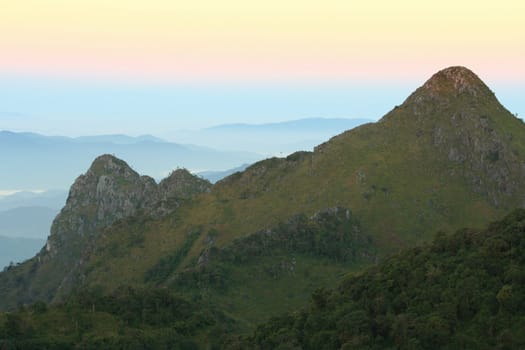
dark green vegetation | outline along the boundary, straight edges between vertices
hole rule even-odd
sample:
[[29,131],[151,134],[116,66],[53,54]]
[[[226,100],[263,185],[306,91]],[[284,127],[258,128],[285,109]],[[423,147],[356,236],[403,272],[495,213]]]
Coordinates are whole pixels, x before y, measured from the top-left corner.
[[[316,288],[334,288],[347,273],[362,271],[365,266],[380,262],[404,249],[424,244],[438,231],[452,232],[463,227],[479,228],[525,204],[525,125],[506,110],[482,81],[466,68],[452,67],[437,73],[403,103],[374,124],[367,124],[344,133],[317,147],[314,152],[299,152],[282,159],[274,158],[260,162],[213,185],[180,169],[160,183],[134,172],[125,162],[108,155],[97,158],[86,174],[79,177],[72,187],[66,206],[55,220],[47,246],[35,258],[0,274],[0,309],[13,310],[19,305],[41,301],[63,304],[82,291],[96,289],[102,296],[113,295],[127,285],[137,290],[165,289],[177,293],[183,299],[219,310],[235,322],[238,331],[247,333],[270,317],[299,308]],[[389,345],[385,332],[383,344],[373,332],[370,343]],[[330,299],[333,293],[316,292],[316,297]],[[417,271],[425,265],[406,266],[408,272]],[[415,300],[423,306],[435,299]],[[378,293],[389,291],[388,280]],[[326,335],[326,345],[335,338]]]
[[[66,347],[91,348],[97,347],[112,348],[195,348],[203,344],[218,347],[229,346],[222,344],[234,341],[232,334],[244,332],[269,313],[281,313],[282,299],[265,306],[271,310],[257,311],[262,305],[255,306],[261,293],[271,294],[278,299],[280,293],[292,291],[295,283],[303,283],[304,277],[309,277],[313,285],[306,286],[300,300],[306,300],[309,290],[318,285],[328,284],[322,278],[335,284],[338,274],[323,276],[327,272],[339,271],[339,275],[357,263],[369,262],[374,256],[374,250],[369,237],[361,231],[359,224],[346,208],[334,208],[319,213],[310,218],[298,215],[272,229],[258,232],[237,240],[227,247],[215,248],[212,241],[219,233],[212,231],[207,233],[208,250],[190,267],[172,275],[188,253],[188,249],[202,233],[199,229],[189,233],[181,249],[162,259],[145,274],[145,282],[159,285],[171,277],[168,284],[171,288],[149,286],[146,290],[120,287],[109,293],[103,293],[100,289],[78,290],[65,302],[54,307],[38,302],[15,313],[5,314],[4,329],[0,336],[6,338],[5,343],[20,349],[35,347],[54,348]],[[258,281],[264,285],[272,282],[282,291],[268,291],[253,285]],[[311,269],[310,264],[324,261],[328,266]],[[233,319],[225,314],[244,315],[243,319]],[[292,301],[289,308],[301,305]],[[174,296],[171,291],[178,291],[180,296]],[[249,275],[256,271],[256,276]]]
[[190,302],[175,295],[166,289],[139,290],[131,288],[121,288],[109,295],[102,295],[95,290],[80,293],[66,303],[50,307],[41,302],[23,308],[15,313],[0,314],[0,349],[7,349],[148,349],[197,349],[203,342],[214,348],[221,348],[223,339],[234,330],[232,321],[222,313],[200,303]]
[[431,243],[408,250],[360,273],[346,278],[337,289],[318,289],[312,294],[309,306],[301,310],[274,318],[258,327],[251,336],[240,338],[232,335],[242,331],[237,323],[200,297],[193,301],[173,294],[166,288],[135,289],[122,287],[108,295],[96,290],[78,293],[66,303],[52,307],[40,302],[0,317],[0,347],[21,349],[45,348],[56,349],[76,347],[80,349],[103,348],[185,349],[210,348],[271,349],[515,349],[525,347],[525,210],[519,209],[484,230],[461,229],[451,236],[438,232]]
[[380,264],[359,275],[348,278],[335,290],[319,289],[312,295],[310,305],[303,310],[278,317],[259,327],[243,347],[251,349],[454,349],[523,349],[525,344],[525,211],[521,209],[514,212],[501,221],[493,223],[484,231],[466,229],[460,230],[453,235],[437,234],[432,243],[411,249]]
[[[317,287],[334,285],[345,272],[370,263],[375,260],[375,249],[369,236],[362,231],[358,222],[346,208],[333,208],[317,214],[310,218],[303,215],[297,215],[273,228],[260,231],[239,239],[220,249],[213,244],[220,233],[215,230],[208,231],[204,239],[207,246],[198,258],[178,270],[182,253],[196,237],[196,231],[189,235],[182,248],[161,261],[145,274],[147,283],[153,281],[158,285],[166,285],[173,289],[181,292],[193,299],[208,300],[250,327],[264,320],[270,315],[301,306],[311,291]],[[168,265],[173,271],[167,273]]]

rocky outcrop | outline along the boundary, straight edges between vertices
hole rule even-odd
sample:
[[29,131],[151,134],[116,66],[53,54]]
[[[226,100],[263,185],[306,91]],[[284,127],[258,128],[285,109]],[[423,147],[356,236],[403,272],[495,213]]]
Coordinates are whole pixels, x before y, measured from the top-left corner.
[[159,183],[160,199],[166,200],[172,198],[186,199],[191,197],[197,193],[209,192],[211,187],[210,182],[204,179],[195,176],[185,169],[177,169]]
[[141,176],[129,167],[127,163],[111,155],[102,155],[96,159],[86,173],[78,177],[72,186],[65,206],[53,222],[50,235],[46,245],[46,253],[52,256],[56,255],[63,246],[67,246],[68,240],[77,240],[77,237],[89,236],[95,234],[101,229],[110,225],[117,220],[143,213],[155,217],[166,215],[178,207],[178,201],[189,198],[198,193],[209,191],[211,184],[207,181],[193,175],[184,169],[179,169],[171,173],[169,177],[161,181],[158,186],[152,177]]

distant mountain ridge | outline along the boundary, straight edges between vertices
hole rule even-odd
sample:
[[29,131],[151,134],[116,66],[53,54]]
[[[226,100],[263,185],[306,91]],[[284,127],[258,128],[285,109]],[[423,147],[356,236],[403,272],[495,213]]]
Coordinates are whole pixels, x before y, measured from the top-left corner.
[[199,130],[180,130],[172,133],[172,137],[185,142],[190,142],[223,149],[238,149],[240,145],[246,150],[268,155],[287,155],[299,150],[308,151],[318,144],[342,132],[373,121],[369,119],[357,118],[306,118],[302,119],[281,122],[260,124],[249,124],[243,123],[218,125]]
[[27,238],[5,237],[0,235],[0,272],[11,263],[15,265],[33,257],[45,244],[45,238]]
[[333,131],[335,130],[340,132],[363,124],[372,122],[374,120],[362,118],[306,118],[302,119],[271,123],[255,124],[242,123],[224,124],[211,127],[204,129],[210,131],[216,130],[229,131],[242,131],[247,130],[265,132],[309,132],[316,133],[320,131]]
[[97,135],[91,136],[70,137],[64,136],[49,136],[31,132],[14,132],[6,130],[0,130],[0,139],[5,140],[11,139],[14,140],[23,140],[38,143],[48,143],[56,141],[72,141],[81,143],[84,142],[96,142],[120,144],[132,144],[142,142],[168,142],[166,141],[151,135],[130,136],[122,134]]
[[115,134],[111,135],[86,136],[76,137],[72,139],[78,142],[92,142],[96,143],[101,142],[107,142],[117,144],[132,144],[142,142],[163,142],[167,143],[168,141],[159,138],[151,135],[141,135],[136,137],[120,134]]
[[8,210],[23,207],[32,207],[36,206],[59,210],[64,206],[68,192],[65,190],[49,190],[42,192],[21,191],[5,196],[0,196],[0,211]]
[[[114,154],[129,161],[137,170],[150,174],[157,179],[163,178],[173,169],[178,167],[192,169],[226,169],[233,168],[245,163],[249,163],[262,159],[261,155],[243,151],[220,151],[209,148],[165,142],[160,139],[150,136],[131,137],[123,135],[89,136],[77,138],[70,138],[58,136],[47,136],[31,133],[17,133],[5,131],[0,131],[0,163],[4,164],[11,171],[3,171],[0,175],[1,190],[22,189],[36,189],[65,188],[69,187],[76,177],[80,173],[87,167],[92,160],[101,154]],[[34,169],[38,169],[38,177],[34,173]]]
[[0,211],[0,235],[8,237],[29,238],[37,238],[44,239],[48,236],[52,221],[58,213],[58,210],[50,208],[34,206],[32,207],[20,207],[3,211]]
[[[228,125],[221,125],[196,132],[190,132],[174,135],[175,139],[181,139],[177,144],[151,135],[131,136],[119,134],[72,137],[58,136],[48,136],[30,132],[0,131],[0,162],[13,170],[0,174],[1,190],[67,188],[73,181],[77,174],[88,166],[90,161],[101,154],[113,154],[118,157],[125,159],[140,172],[149,174],[158,180],[165,177],[172,168],[183,167],[197,172],[202,171],[222,172],[226,169],[231,169],[263,159],[265,156],[277,154],[284,155],[300,149],[309,150],[315,145],[343,131],[370,121],[366,119],[347,119],[312,118],[284,122],[255,125],[248,124]],[[32,176],[32,168],[39,168],[39,177]],[[58,174],[52,164],[62,164],[61,170]],[[276,132],[283,133],[278,137],[272,137]]]
[[244,164],[239,167],[222,171],[206,171],[198,172],[195,174],[206,179],[212,183],[215,183],[237,172],[240,172],[245,170],[249,165],[250,164]]
[[0,236],[5,236],[6,243],[4,246],[5,253],[0,253],[5,259],[0,262],[6,264],[11,261],[16,262],[20,262],[35,255],[44,245],[45,241],[49,234],[52,222],[66,202],[67,192],[59,190],[52,190],[39,193],[24,191],[5,196],[0,196]]

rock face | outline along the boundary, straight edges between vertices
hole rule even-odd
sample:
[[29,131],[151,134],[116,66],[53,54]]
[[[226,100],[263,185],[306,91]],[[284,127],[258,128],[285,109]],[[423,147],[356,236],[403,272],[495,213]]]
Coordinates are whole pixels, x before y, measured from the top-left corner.
[[177,208],[179,199],[187,199],[198,193],[210,191],[211,186],[209,182],[194,176],[184,169],[178,169],[158,185],[150,176],[140,176],[123,161],[110,155],[102,155],[95,160],[87,172],[77,178],[71,189],[65,206],[53,222],[50,235],[46,245],[46,252],[53,257],[72,236],[89,236],[94,234],[99,230],[110,225],[117,220],[136,215],[140,212],[157,217],[168,214]]
[[197,193],[210,192],[211,184],[206,180],[196,177],[184,169],[177,169],[159,183],[160,196],[162,200],[167,200],[171,198],[189,198]]
[[53,222],[51,229],[51,234],[46,245],[46,252],[53,256],[74,236],[85,236],[93,234],[96,230],[108,226],[116,220],[136,214],[138,210],[150,207],[157,202],[159,197],[157,185],[153,179],[145,176],[142,177],[131,169],[125,162],[109,155],[103,155],[96,159],[86,174],[79,176],[72,186],[65,206]]
[[196,194],[209,191],[211,187],[210,182],[194,176],[184,169],[178,169],[158,185],[151,177],[141,176],[129,167],[127,163],[111,155],[103,155],[96,158],[87,172],[77,178],[70,190],[66,204],[53,222],[45,248],[32,260],[31,279],[34,284],[43,284],[44,288],[36,288],[39,292],[25,290],[20,292],[28,296],[19,298],[28,302],[32,300],[41,299],[48,301],[53,299],[58,300],[69,292],[81,275],[84,258],[91,248],[91,242],[99,236],[105,228],[119,220],[138,215],[144,215],[154,219],[169,214],[179,206],[180,201],[189,199]]
[[111,155],[102,155],[95,160],[86,174],[79,176],[72,186],[65,206],[53,222],[51,229],[51,234],[46,245],[46,252],[53,257],[67,242],[73,236],[86,236],[93,235],[99,230],[110,225],[117,220],[136,215],[140,212],[156,217],[168,214],[176,208],[180,199],[187,199],[198,193],[209,191],[211,184],[207,181],[194,176],[184,169],[179,169],[173,172],[158,185],[151,177],[141,176],[133,170],[123,161]]

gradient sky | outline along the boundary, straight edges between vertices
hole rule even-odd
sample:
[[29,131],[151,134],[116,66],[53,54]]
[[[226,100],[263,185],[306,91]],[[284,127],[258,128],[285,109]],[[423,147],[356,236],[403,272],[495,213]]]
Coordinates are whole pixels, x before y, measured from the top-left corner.
[[135,0],[0,0],[0,129],[73,135],[118,132],[159,134],[168,129],[192,128],[231,122],[257,123],[308,117],[380,117],[439,69],[452,65],[464,65],[476,72],[496,93],[502,102],[514,113],[525,114],[525,1],[429,1],[275,0],[256,1],[226,0],[219,1]]

